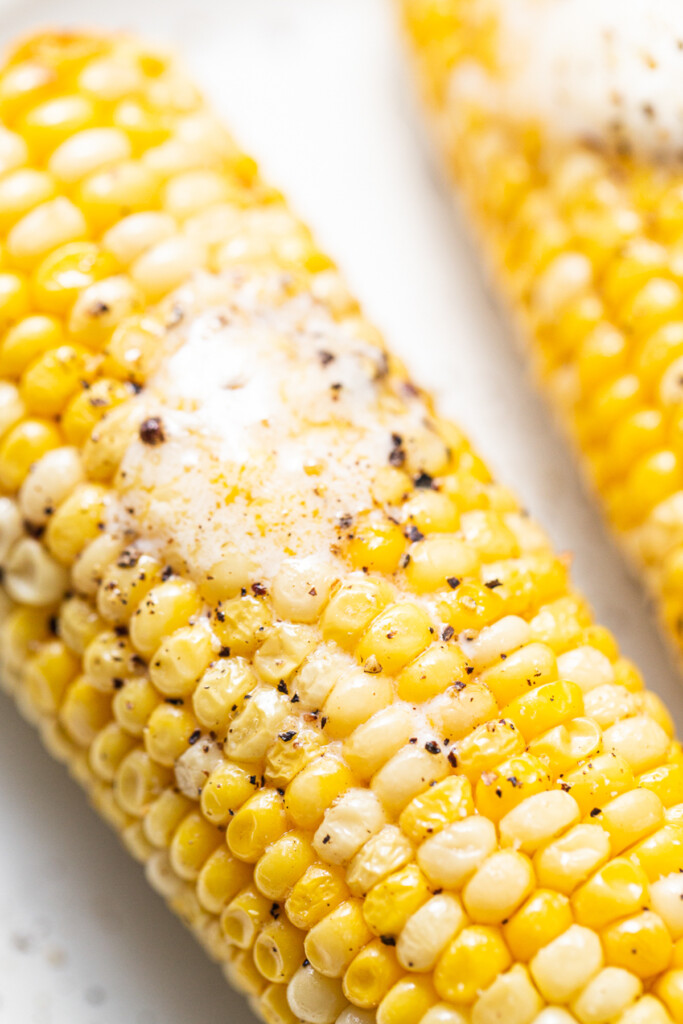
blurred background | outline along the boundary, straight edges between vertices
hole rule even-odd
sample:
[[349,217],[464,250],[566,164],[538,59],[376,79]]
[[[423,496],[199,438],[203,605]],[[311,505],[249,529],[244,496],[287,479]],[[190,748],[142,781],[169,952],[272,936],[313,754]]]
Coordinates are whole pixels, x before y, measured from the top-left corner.
[[[442,183],[422,129],[390,0],[115,0],[0,0],[0,42],[37,25],[100,25],[133,30],[181,48],[192,72],[269,178],[284,191],[346,273],[357,296],[421,383],[437,394],[442,409],[464,426],[488,462],[549,530],[558,548],[575,552],[575,579],[655,688],[683,720],[679,683],[644,599],[604,531],[592,503],[585,497],[564,445],[534,389],[508,330],[489,298],[470,243]],[[6,698],[0,697],[0,1024],[246,1024],[253,1018],[145,882],[142,875],[60,768],[50,760]]]

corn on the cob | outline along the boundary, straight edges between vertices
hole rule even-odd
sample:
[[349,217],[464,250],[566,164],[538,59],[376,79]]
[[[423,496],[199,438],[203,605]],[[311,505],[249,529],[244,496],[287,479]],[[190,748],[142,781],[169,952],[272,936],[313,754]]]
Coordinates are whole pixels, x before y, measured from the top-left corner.
[[442,421],[363,317],[332,264],[213,118],[173,63],[127,39],[47,34],[16,48],[0,74],[0,219],[3,224],[0,365],[0,561],[4,573],[0,657],[3,682],[166,898],[268,1024],[491,1024],[636,1023],[682,1019],[683,760],[668,714],[568,583],[567,566],[505,488],[495,483],[456,427]]
[[[575,21],[565,48],[565,62],[572,69],[571,94],[559,57],[555,65],[543,57],[549,18],[563,18],[552,40],[567,28],[567,18],[552,0],[537,3],[529,26],[532,42],[516,56],[546,69],[537,82],[539,94],[562,95],[565,108],[552,124],[537,112],[544,102],[532,102],[533,110],[511,109],[508,78],[517,73],[501,63],[506,23],[534,5],[496,0],[407,0],[402,4],[436,133],[480,237],[496,282],[511,307],[550,396],[581,455],[583,466],[634,562],[642,568],[670,637],[683,648],[683,464],[681,402],[683,395],[683,270],[681,240],[683,220],[680,120],[666,120],[677,101],[677,78],[683,22],[678,4],[621,6],[611,3],[590,5],[582,0],[570,5]],[[657,49],[650,49],[649,20],[662,19]],[[600,75],[595,110],[585,110],[585,97]],[[580,103],[583,121],[579,135],[572,116]],[[632,53],[634,29],[644,37]],[[604,66],[596,66],[595,53],[604,55]],[[607,103],[612,119],[602,118]],[[678,55],[670,61],[668,44]],[[613,32],[604,28],[612,17]]]

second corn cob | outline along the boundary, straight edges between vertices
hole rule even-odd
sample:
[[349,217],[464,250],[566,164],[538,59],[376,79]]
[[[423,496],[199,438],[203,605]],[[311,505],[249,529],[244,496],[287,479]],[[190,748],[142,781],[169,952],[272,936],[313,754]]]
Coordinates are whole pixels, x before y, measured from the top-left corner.
[[[680,164],[677,88],[683,20],[677,3],[590,4],[584,0],[509,3],[505,0],[407,0],[402,6],[437,136],[481,239],[497,286],[509,301],[541,376],[582,457],[583,463],[629,553],[644,571],[667,631],[679,648],[683,647],[683,248],[683,175]],[[510,97],[527,64],[539,69],[537,97],[528,94],[514,108]],[[528,31],[509,67],[502,64],[509,28],[526,15]],[[557,97],[556,119],[547,118],[545,95]],[[561,54],[553,64],[546,51],[550,44]],[[585,95],[594,95],[594,107],[586,106]]]
[[683,1019],[683,757],[666,710],[568,584],[567,566],[505,488],[495,483],[456,427],[441,421],[363,317],[327,258],[216,122],[173,62],[124,38],[46,34],[19,45],[0,73],[0,212],[3,246],[0,364],[0,562],[3,570],[0,663],[4,685],[146,870],[148,877],[269,1024],[569,1024],[657,1024]]

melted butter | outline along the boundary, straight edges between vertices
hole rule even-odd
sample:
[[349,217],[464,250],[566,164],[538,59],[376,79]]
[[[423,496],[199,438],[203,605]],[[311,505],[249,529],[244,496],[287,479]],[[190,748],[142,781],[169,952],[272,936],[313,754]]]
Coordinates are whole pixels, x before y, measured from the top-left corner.
[[468,98],[483,103],[515,120],[540,120],[549,134],[562,138],[578,138],[648,156],[680,159],[683,151],[683,6],[678,0],[473,0],[475,9],[495,24],[494,49],[497,71],[493,75],[473,59],[459,63],[452,80],[453,102]]
[[193,575],[201,575],[231,550],[245,554],[263,579],[271,579],[285,556],[330,558],[338,554],[340,519],[373,506],[372,486],[379,469],[387,465],[393,434],[409,437],[419,431],[428,411],[417,397],[398,398],[387,382],[384,351],[355,337],[307,293],[287,298],[275,279],[213,278],[203,276],[177,296],[176,307],[184,311],[180,322],[169,331],[159,369],[133,403],[141,425],[152,416],[161,422],[164,441],[150,445],[137,436],[124,453],[117,481],[120,501],[110,526],[144,539],[163,556],[181,560]]

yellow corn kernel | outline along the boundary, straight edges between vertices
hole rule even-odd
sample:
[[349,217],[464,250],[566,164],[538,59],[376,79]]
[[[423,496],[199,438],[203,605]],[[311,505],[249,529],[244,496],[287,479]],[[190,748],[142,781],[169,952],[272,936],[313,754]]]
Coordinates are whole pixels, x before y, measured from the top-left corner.
[[92,686],[85,677],[78,677],[67,689],[59,713],[59,720],[72,740],[82,746],[90,745],[97,734],[110,720],[111,712],[111,697]]
[[78,660],[62,641],[56,639],[42,644],[39,650],[26,661],[23,677],[23,684],[36,708],[43,713],[55,713],[59,708],[66,690],[77,674],[80,666]]
[[[301,964],[305,957],[304,950],[303,933],[281,917],[265,926],[260,932],[255,942],[253,953],[255,964],[262,975],[269,981],[281,985],[289,981]],[[309,960],[315,968],[314,960]]]
[[650,770],[639,777],[638,785],[647,789],[656,794],[665,808],[683,802],[683,764],[678,763],[674,764],[665,764]]
[[320,823],[327,807],[353,785],[353,777],[344,762],[326,753],[309,763],[292,781],[286,790],[285,803],[287,813],[295,825],[300,828],[315,829]]
[[398,816],[405,806],[416,796],[449,774],[449,762],[436,741],[428,741],[423,747],[410,743],[398,751],[381,769],[372,779],[371,788],[391,816]]
[[396,674],[425,649],[433,638],[434,630],[426,613],[417,605],[406,602],[400,602],[389,607],[375,619],[358,644],[356,654],[359,660],[367,665],[370,661],[375,670],[378,665],[388,674]]
[[584,713],[583,697],[580,687],[568,681],[561,680],[542,685],[516,698],[502,709],[502,717],[513,722],[528,743],[541,734],[567,721],[572,721]]
[[83,179],[77,190],[78,202],[92,230],[98,235],[124,216],[146,209],[153,209],[159,205],[159,187],[158,178],[141,162],[124,160],[114,166],[95,171]]
[[437,964],[434,976],[434,984],[440,997],[455,1004],[471,1004],[480,991],[492,983],[498,975],[510,965],[510,955],[499,930],[495,928],[474,925],[466,927],[449,945]]
[[546,764],[551,775],[556,778],[569,769],[591,757],[599,750],[602,736],[599,726],[591,718],[579,717],[555,728],[533,740],[528,746],[528,751]]
[[625,916],[648,904],[649,894],[648,880],[642,869],[624,858],[615,858],[600,869],[585,883],[572,894],[572,907],[575,918],[578,923],[598,930],[618,918]]
[[55,97],[33,107],[26,113],[21,122],[21,133],[36,159],[40,160],[45,158],[60,144],[77,132],[87,127],[96,119],[96,108],[92,101],[84,96],[73,94]]
[[390,574],[396,570],[406,547],[406,540],[400,527],[381,512],[361,513],[353,523],[350,537],[347,543],[347,554],[354,568],[366,571]]
[[126,679],[123,686],[116,691],[112,704],[112,710],[116,719],[125,730],[135,737],[141,737],[145,727],[153,711],[160,703],[159,695],[147,679],[143,677]]
[[197,728],[197,722],[193,715],[183,707],[173,706],[167,703],[161,703],[152,711],[144,730],[144,745],[149,755],[160,764],[171,768],[176,761],[187,749]]
[[475,794],[475,804],[478,811],[496,822],[506,815],[524,799],[547,790],[550,786],[550,780],[546,768],[539,759],[528,753],[524,753],[506,760],[493,771],[485,773],[476,785]]
[[50,450],[59,446],[60,442],[59,432],[53,424],[48,421],[37,419],[25,419],[7,433],[0,444],[0,483],[6,490],[17,491],[26,477],[32,465]]
[[202,789],[201,798],[201,809],[206,818],[217,826],[225,825],[234,814],[253,794],[257,782],[256,777],[247,770],[230,762],[221,762],[211,773]]
[[477,557],[471,546],[454,536],[435,534],[425,539],[419,540],[411,545],[408,552],[409,561],[405,570],[407,580],[410,587],[418,593],[429,593],[452,586],[452,581],[458,581],[464,576],[473,576],[478,566]]
[[494,768],[503,761],[524,751],[524,740],[511,721],[502,718],[478,726],[468,735],[459,740],[455,747],[457,767],[472,780],[476,782],[482,774]]
[[163,325],[150,315],[126,317],[115,329],[104,350],[105,358],[103,365],[104,372],[113,377],[139,385],[143,385],[157,365],[161,350],[164,333]]
[[421,703],[437,696],[458,681],[463,682],[467,677],[468,663],[462,651],[455,644],[438,643],[430,646],[411,663],[400,672],[397,679],[397,694],[399,699],[414,703]]
[[303,833],[293,831],[287,833],[271,844],[258,861],[254,869],[254,882],[260,892],[272,899],[280,901],[284,900],[303,874],[316,861],[316,854],[307,836]]
[[391,588],[384,580],[371,577],[343,584],[332,596],[323,613],[320,625],[324,638],[335,641],[346,650],[354,649],[358,641],[370,624],[389,602],[392,596]]
[[672,939],[664,923],[658,915],[646,910],[636,916],[626,918],[611,925],[604,930],[601,935],[607,963],[627,970],[641,978],[647,978],[665,971],[670,962],[673,950]]
[[474,808],[469,780],[462,777],[449,777],[413,799],[402,812],[399,821],[402,830],[414,843],[419,843],[430,835],[438,833],[447,826],[471,814]]
[[192,694],[200,678],[209,665],[214,653],[210,633],[202,624],[182,628],[163,639],[160,646],[152,656],[150,662],[150,677],[156,688],[166,697],[183,698]]
[[260,930],[272,919],[273,905],[257,892],[251,885],[247,885],[243,890],[230,901],[221,914],[221,927],[225,936],[230,943],[242,949],[251,949]]
[[152,761],[142,749],[136,747],[123,759],[116,772],[114,783],[114,790],[117,802],[125,812],[136,817],[143,816],[149,807],[167,786],[170,780],[168,771]]
[[580,816],[579,808],[572,796],[562,790],[553,789],[527,797],[503,818],[499,824],[501,846],[512,846],[527,853],[533,853],[542,845],[566,830],[577,822]]
[[177,827],[191,809],[191,802],[187,797],[172,788],[164,790],[151,804],[143,820],[143,828],[148,842],[156,848],[166,850],[170,844]]
[[59,346],[64,337],[62,325],[55,317],[37,314],[24,317],[8,330],[0,343],[0,370],[5,377],[18,378],[28,365],[45,353]]
[[367,945],[358,953],[347,969],[343,981],[344,995],[356,1006],[363,1009],[373,1009],[378,1006],[384,997],[403,975],[403,970],[398,963],[394,950],[379,939],[375,939]]
[[384,996],[377,1010],[377,1024],[410,1024],[411,1021],[420,1020],[429,1009],[437,1000],[437,995],[430,979],[426,977],[414,976],[403,979],[395,984],[391,990]]
[[162,566],[152,557],[145,554],[140,555],[124,549],[114,563],[104,567],[97,595],[97,603],[99,614],[106,620],[117,626],[124,626],[149,592],[160,580]]
[[285,815],[283,799],[277,791],[266,788],[251,797],[235,814],[231,819],[226,834],[228,845],[232,853],[240,859],[253,863],[257,861],[271,844],[282,836],[286,828],[287,820]]
[[143,656],[151,657],[157,649],[165,636],[184,626],[199,611],[200,601],[195,585],[188,580],[172,578],[153,587],[142,600],[132,617],[130,628],[131,641]]
[[193,881],[197,879],[201,870],[211,853],[222,844],[223,838],[222,833],[204,819],[198,811],[191,811],[182,821],[175,832],[169,849],[169,853],[173,869],[183,879]]
[[210,854],[200,871],[197,880],[197,896],[203,908],[213,914],[220,914],[226,904],[230,902],[251,880],[251,871],[248,865],[232,856],[224,845],[220,845]]
[[478,630],[497,620],[504,612],[504,601],[497,591],[478,583],[463,582],[452,592],[441,596],[437,606],[438,617],[450,625],[458,634],[468,629]]
[[[448,689],[441,699],[433,701],[428,706],[428,719],[436,731],[452,741],[458,741],[458,747],[462,743],[466,750],[469,734],[489,723],[493,723],[499,716],[497,704],[488,687],[478,681],[466,684],[458,683]],[[489,738],[493,746],[512,742],[514,751],[518,749],[521,739],[511,722],[504,727],[508,732],[500,732],[497,725],[494,731],[494,736]],[[469,747],[476,759],[477,741]],[[485,752],[489,747],[485,740],[482,747]],[[477,737],[481,739],[481,733],[477,731]]]
[[429,489],[421,489],[414,492],[411,496],[402,506],[403,520],[413,525],[422,533],[447,532],[456,530],[458,526],[458,512],[456,502],[449,496],[440,492]]
[[397,936],[412,915],[429,897],[428,883],[417,865],[409,864],[377,884],[368,892],[363,907],[364,917],[371,931],[378,936]]
[[76,300],[80,292],[95,282],[116,272],[118,268],[112,256],[95,243],[83,241],[69,243],[58,248],[49,254],[36,269],[32,279],[32,288],[35,301],[41,311],[62,316],[68,312]]
[[231,654],[243,657],[251,657],[266,638],[271,622],[271,616],[267,606],[263,600],[249,595],[244,595],[220,603],[214,614],[211,625],[221,644],[229,649]]
[[582,814],[588,814],[595,808],[600,809],[612,799],[634,786],[635,781],[631,769],[624,759],[615,754],[600,754],[572,771],[563,774],[562,779],[563,785],[569,787],[569,791],[580,806]]
[[86,545],[96,537],[102,528],[108,496],[106,489],[97,484],[84,483],[79,485],[59,507],[50,519],[45,536],[47,546],[56,559],[67,566],[72,564]]
[[557,676],[557,664],[553,651],[544,645],[533,643],[521,648],[508,656],[499,664],[486,669],[482,674],[481,679],[491,690],[498,703],[502,707],[526,693],[533,687],[552,682]]
[[135,740],[115,722],[111,722],[101,730],[95,738],[90,748],[89,755],[90,766],[97,777],[106,782],[112,782],[123,759],[132,750]]
[[503,927],[503,934],[507,945],[516,961],[529,962],[538,951],[568,929],[573,921],[569,900],[563,894],[547,889],[537,889]]
[[664,815],[662,803],[655,793],[645,788],[639,788],[623,794],[606,805],[596,820],[609,833],[613,852],[618,853],[652,833],[664,823]]
[[343,872],[338,868],[317,862],[310,865],[296,882],[286,900],[285,907],[289,920],[297,927],[307,931],[321,920],[347,896],[348,891],[344,881]]
[[372,938],[372,934],[365,921],[363,911],[363,904],[361,900],[350,899],[340,904],[310,930],[306,936],[304,947],[306,956],[314,968],[325,976],[341,978],[353,959]]
[[349,671],[341,676],[334,685],[322,709],[326,720],[326,733],[333,739],[344,738],[351,734],[358,726],[365,722],[374,714],[389,706],[393,700],[394,692],[391,680],[382,674],[364,672],[359,669]]
[[659,877],[668,873],[673,867],[677,867],[682,863],[683,851],[683,825],[673,822],[665,825],[647,838],[638,843],[629,852],[629,858],[642,867],[651,883],[656,881]]

